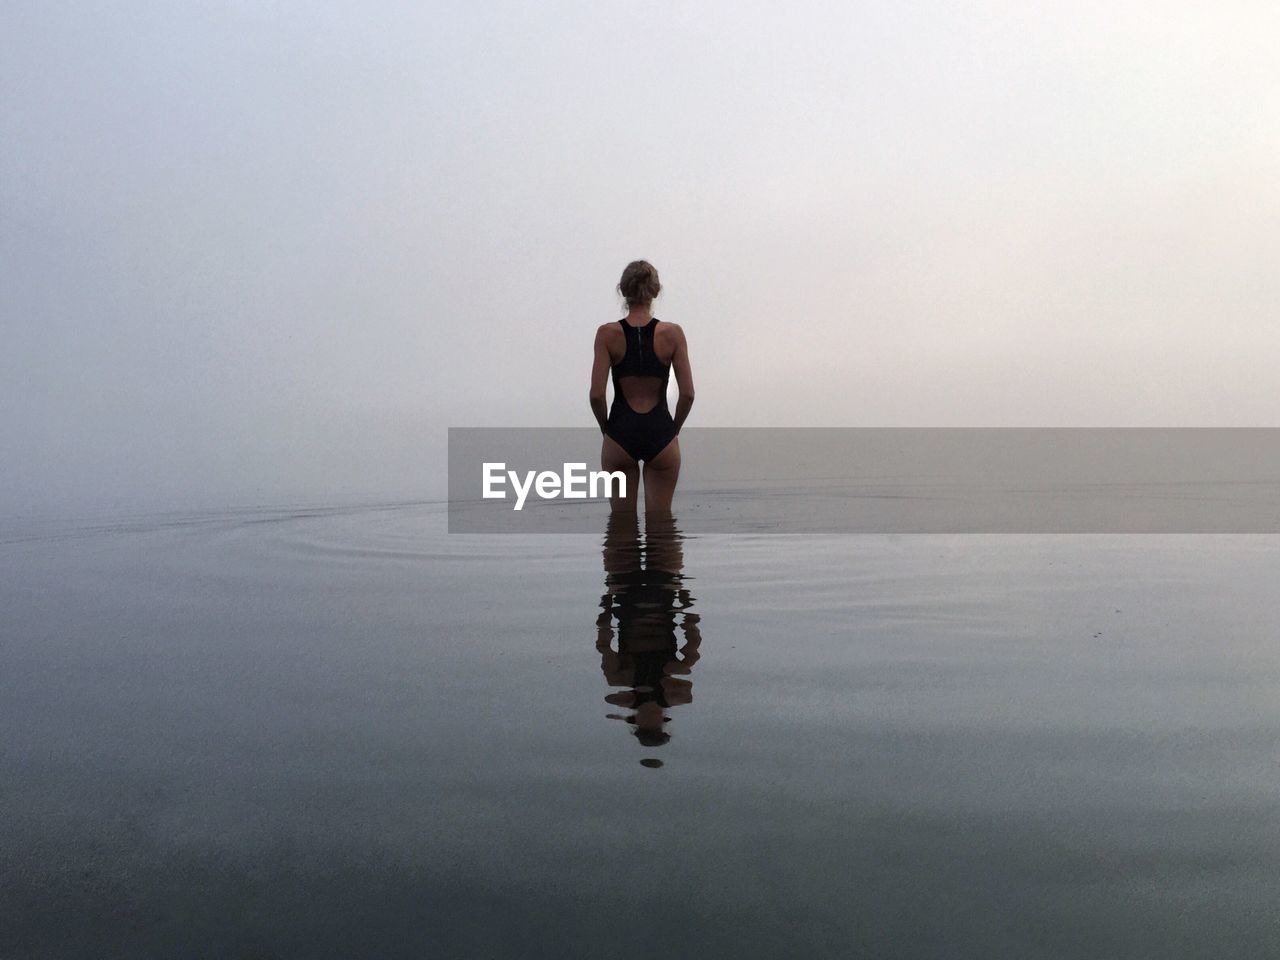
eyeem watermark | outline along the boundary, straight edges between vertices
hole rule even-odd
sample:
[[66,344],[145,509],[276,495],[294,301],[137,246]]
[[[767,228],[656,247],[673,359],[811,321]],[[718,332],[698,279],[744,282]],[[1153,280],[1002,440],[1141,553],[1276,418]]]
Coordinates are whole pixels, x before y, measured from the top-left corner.
[[506,462],[483,462],[483,499],[506,499],[508,479],[516,496],[514,510],[521,511],[531,490],[542,499],[581,499],[618,496],[626,498],[626,475],[622,472],[588,471],[585,462],[564,462],[561,474],[550,470],[525,472],[522,484],[520,475],[515,470],[507,470]]
[[[1266,534],[1280,537],[1280,428],[694,428],[680,434],[684,465],[672,507],[684,533],[871,534]],[[448,529],[452,533],[601,533],[612,505],[591,495],[624,492],[641,509],[636,473],[590,478],[586,465],[598,470],[601,439],[598,428],[450,428]]]

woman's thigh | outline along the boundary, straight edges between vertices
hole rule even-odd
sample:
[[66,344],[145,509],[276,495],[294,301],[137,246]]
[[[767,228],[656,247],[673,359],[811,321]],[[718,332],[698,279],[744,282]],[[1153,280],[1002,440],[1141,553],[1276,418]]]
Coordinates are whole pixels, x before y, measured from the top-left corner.
[[645,505],[646,513],[664,514],[669,513],[681,466],[681,456],[678,438],[672,440],[658,455],[644,464],[643,473],[645,492]]
[[637,490],[640,480],[639,464],[614,440],[606,434],[603,438],[601,454],[601,466],[603,470],[611,472],[620,471],[626,476],[625,497],[620,497],[615,494],[611,499],[611,509],[616,510],[636,510]]

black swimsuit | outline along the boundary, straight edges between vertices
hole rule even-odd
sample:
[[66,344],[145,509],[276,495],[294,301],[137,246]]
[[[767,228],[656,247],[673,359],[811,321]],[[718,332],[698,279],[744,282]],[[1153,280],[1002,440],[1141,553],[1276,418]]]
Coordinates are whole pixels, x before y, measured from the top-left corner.
[[[666,396],[671,364],[662,362],[654,352],[654,334],[658,319],[653,317],[644,327],[629,326],[624,320],[619,320],[626,338],[626,350],[623,358],[612,366],[614,397],[606,424],[606,434],[614,440],[636,461],[648,461],[659,454],[676,436],[675,425],[668,408]],[[627,376],[658,377],[661,381],[660,399],[650,411],[638,413],[627,403],[619,379]]]

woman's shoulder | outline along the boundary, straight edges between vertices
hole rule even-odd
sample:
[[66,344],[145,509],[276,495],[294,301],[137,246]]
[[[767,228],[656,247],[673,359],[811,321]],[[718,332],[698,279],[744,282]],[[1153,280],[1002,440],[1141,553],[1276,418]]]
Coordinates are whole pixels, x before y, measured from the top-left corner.
[[669,340],[673,342],[679,342],[685,340],[685,335],[682,326],[678,323],[664,320],[657,324],[655,332],[655,338]]

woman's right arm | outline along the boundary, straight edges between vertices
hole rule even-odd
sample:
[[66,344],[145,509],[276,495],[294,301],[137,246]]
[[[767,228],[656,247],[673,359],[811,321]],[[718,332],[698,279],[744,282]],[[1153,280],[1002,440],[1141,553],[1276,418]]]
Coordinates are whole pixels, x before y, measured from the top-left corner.
[[606,338],[608,325],[602,325],[597,331],[594,344],[594,354],[589,395],[590,406],[602,432],[606,430],[607,418],[606,390],[611,361]]
[[672,358],[672,365],[676,380],[678,391],[676,409],[673,417],[675,429],[678,434],[690,411],[694,401],[694,388],[686,338],[682,328],[674,324],[676,335],[676,348]]

